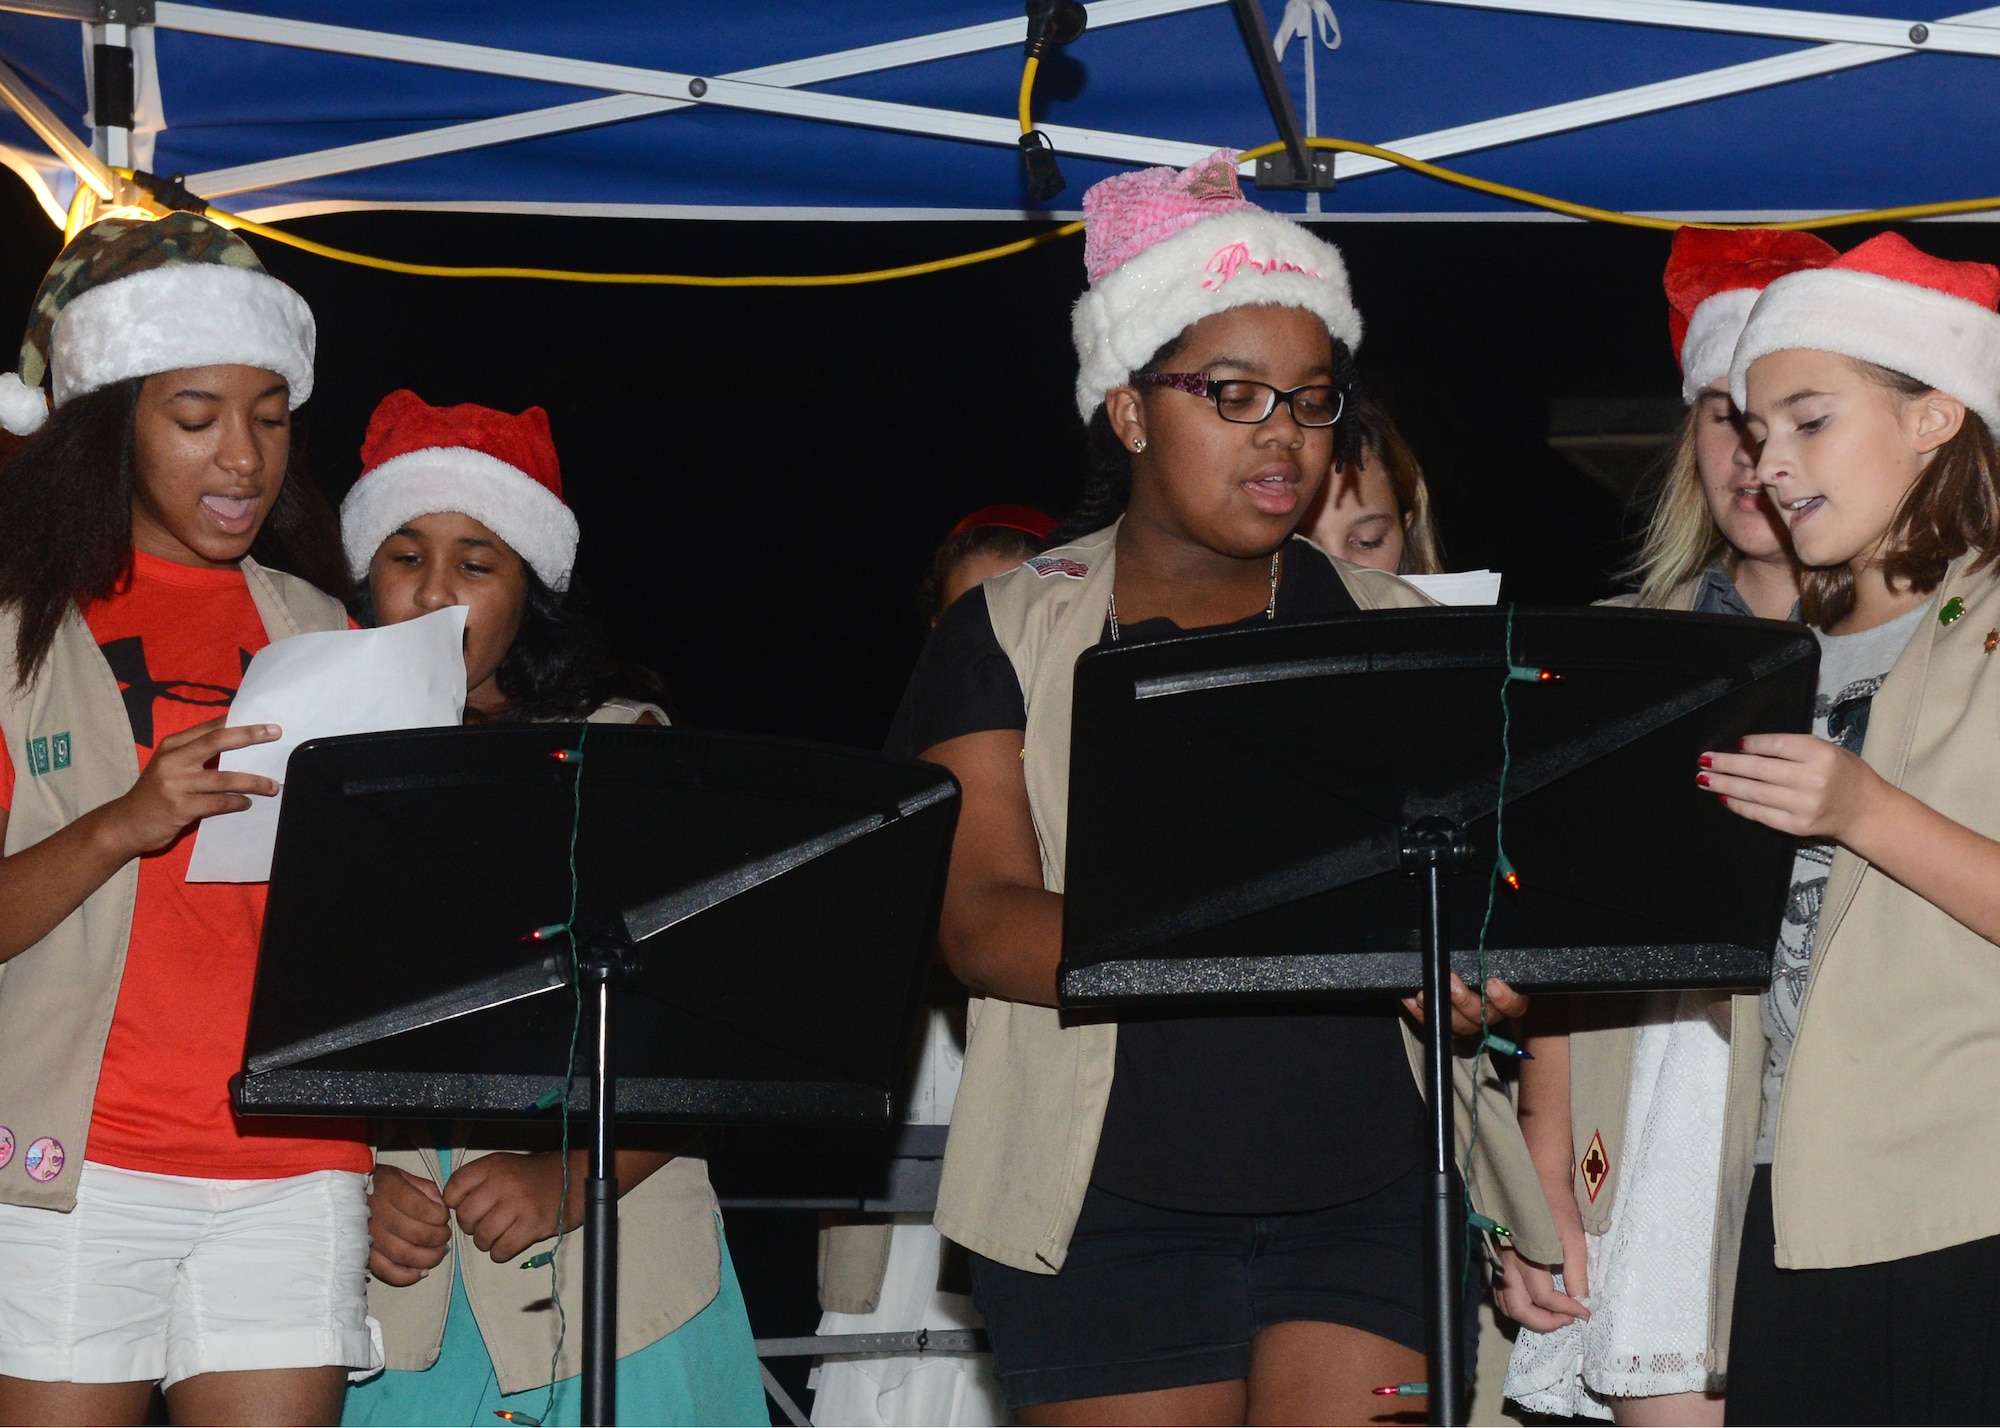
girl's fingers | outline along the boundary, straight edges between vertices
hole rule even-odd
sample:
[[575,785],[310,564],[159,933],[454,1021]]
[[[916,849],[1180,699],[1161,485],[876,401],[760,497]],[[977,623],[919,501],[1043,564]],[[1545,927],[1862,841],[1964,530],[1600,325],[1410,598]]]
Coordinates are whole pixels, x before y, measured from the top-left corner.
[[422,1272],[402,1266],[390,1259],[379,1249],[371,1249],[368,1269],[372,1277],[393,1287],[408,1287],[415,1284],[424,1277]]
[[1536,1298],[1537,1305],[1547,1311],[1562,1314],[1574,1319],[1589,1319],[1589,1310],[1580,1301],[1554,1288],[1552,1282],[1550,1287]]
[[1800,788],[1824,779],[1824,771],[1817,757],[1810,760],[1792,760],[1766,756],[1717,754],[1708,756],[1709,762],[1696,768],[1697,782],[1705,774],[1712,784],[1718,778],[1734,778],[1775,787]]
[[1816,746],[1826,742],[1811,734],[1752,734],[1744,737],[1738,744],[1738,752],[1794,761],[1809,756]]
[[195,758],[197,762],[205,762],[223,752],[270,742],[282,737],[280,726],[269,724],[226,726],[218,719],[192,728],[179,735],[162,741],[155,756],[177,753]]
[[275,796],[283,786],[277,781],[260,775],[204,770],[187,778],[185,786],[188,792],[196,794],[216,794],[231,793],[268,797]]
[[1727,800],[1730,805],[1741,803],[1786,810],[1796,810],[1801,801],[1798,790],[1780,784],[1704,770],[1702,788]]

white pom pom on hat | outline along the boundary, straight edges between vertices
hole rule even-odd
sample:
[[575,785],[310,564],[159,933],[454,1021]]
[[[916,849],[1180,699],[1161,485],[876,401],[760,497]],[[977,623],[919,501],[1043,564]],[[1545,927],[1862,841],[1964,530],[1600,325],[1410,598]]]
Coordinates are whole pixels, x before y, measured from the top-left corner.
[[45,394],[39,386],[32,387],[24,383],[17,372],[0,373],[0,427],[16,435],[25,436],[33,433],[46,423],[49,413],[49,405]]

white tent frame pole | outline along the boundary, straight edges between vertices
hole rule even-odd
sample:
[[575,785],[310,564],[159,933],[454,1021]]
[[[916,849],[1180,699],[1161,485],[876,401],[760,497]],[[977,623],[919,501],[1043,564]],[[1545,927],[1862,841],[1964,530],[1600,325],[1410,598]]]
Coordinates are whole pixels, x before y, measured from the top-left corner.
[[0,61],[0,97],[45,144],[77,173],[79,179],[108,201],[114,197],[116,177],[92,149],[51,111],[12,67]]
[[[1868,65],[1906,58],[1916,51],[1850,44],[1830,44],[1789,54],[1690,75],[1387,142],[1380,145],[1414,157],[1433,160],[1519,142]],[[1342,181],[1396,167],[1386,161],[1367,156],[1342,153],[1336,159],[1336,175]],[[2000,5],[1951,17],[1950,23],[1962,25],[2000,24]]]
[[[192,191],[214,198],[368,168],[640,118],[693,106],[697,100],[629,93],[513,114],[191,175],[186,181]],[[1008,20],[730,73],[721,79],[788,88],[1022,43],[1023,22]],[[1089,8],[1091,26],[1101,28],[1216,5],[1222,0],[1101,0]]]
[[1990,57],[2000,56],[2000,33],[1948,20],[1933,22],[1890,19],[1697,0],[1422,0],[1423,3],[1602,21],[1831,43],[1859,44],[1909,52],[1920,50]]

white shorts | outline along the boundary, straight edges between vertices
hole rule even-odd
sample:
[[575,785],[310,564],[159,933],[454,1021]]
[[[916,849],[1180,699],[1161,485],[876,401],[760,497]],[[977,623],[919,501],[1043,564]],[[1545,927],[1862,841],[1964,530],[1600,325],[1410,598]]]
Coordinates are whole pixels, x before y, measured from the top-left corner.
[[85,1162],[71,1213],[0,1204],[0,1374],[35,1381],[90,1383],[159,1382],[164,1388],[201,1373],[334,1366],[371,1373],[382,1366],[380,1331],[366,1310],[367,1229],[366,1176],[332,1170],[276,1179],[227,1180],[159,1175]]

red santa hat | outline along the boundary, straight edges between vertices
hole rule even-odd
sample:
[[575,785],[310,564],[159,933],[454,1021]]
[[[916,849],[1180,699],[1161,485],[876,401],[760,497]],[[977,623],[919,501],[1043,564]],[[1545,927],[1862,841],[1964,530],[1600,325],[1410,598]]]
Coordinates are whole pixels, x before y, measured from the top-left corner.
[[1791,272],[1827,266],[1840,256],[1835,248],[1809,233],[1767,229],[1711,229],[1683,227],[1676,231],[1663,279],[1669,306],[1670,335],[1683,373],[1683,399],[1691,405],[1706,386],[1728,375],[1733,350],[1761,290]]
[[977,530],[998,528],[1018,531],[1037,541],[1047,541],[1059,524],[1054,518],[1035,508],[1017,504],[997,504],[980,508],[966,516],[951,529],[949,536],[954,537]]
[[516,416],[474,404],[434,407],[409,390],[398,390],[383,399],[371,417],[362,448],[363,473],[341,504],[342,537],[354,578],[361,580],[381,543],[414,517],[444,512],[462,513],[484,524],[516,551],[545,584],[558,592],[568,587],[579,539],[578,523],[563,499],[559,463],[545,410],[533,406]]
[[1950,261],[1926,254],[1898,234],[1889,231],[1867,241],[1821,269],[1795,273],[1773,282],[1758,300],[1734,352],[1730,373],[1732,396],[1743,405],[1747,370],[1758,358],[1780,350],[1807,349],[1835,353],[1900,372],[1964,402],[1994,432],[2000,435],[2000,269],[1985,263]]
[[1161,167],[1122,174],[1095,184],[1084,196],[1086,269],[1091,284],[1073,310],[1073,335],[1080,365],[1075,391],[1079,412],[1088,421],[1109,389],[1123,384],[1163,346],[1200,319],[1240,305],[1274,305],[1301,308],[1321,317],[1331,334],[1353,351],[1360,345],[1362,327],[1340,251],[1299,224],[1259,207],[1242,196],[1233,152],[1224,149],[1184,171]]

